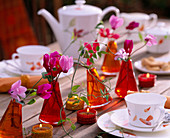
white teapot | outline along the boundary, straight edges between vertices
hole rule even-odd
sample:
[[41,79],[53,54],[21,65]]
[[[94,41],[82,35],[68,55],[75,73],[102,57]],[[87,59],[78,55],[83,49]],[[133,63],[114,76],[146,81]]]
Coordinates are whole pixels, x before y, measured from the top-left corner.
[[[78,58],[78,50],[80,46],[80,40],[83,42],[90,42],[95,40],[96,38],[96,32],[90,33],[100,21],[108,12],[113,11],[115,12],[116,16],[119,16],[119,9],[113,6],[108,7],[102,11],[100,8],[93,6],[89,5],[85,5],[85,0],[77,0],[75,1],[76,5],[65,6],[61,8],[58,10],[59,18],[59,23],[47,10],[43,9],[42,9],[38,11],[38,15],[42,15],[47,21],[51,27],[53,31],[55,36],[58,41],[62,51],[66,55],[73,56],[73,58]],[[69,45],[72,40],[71,39],[73,35],[73,31],[77,36],[78,37],[77,41],[70,46]]]

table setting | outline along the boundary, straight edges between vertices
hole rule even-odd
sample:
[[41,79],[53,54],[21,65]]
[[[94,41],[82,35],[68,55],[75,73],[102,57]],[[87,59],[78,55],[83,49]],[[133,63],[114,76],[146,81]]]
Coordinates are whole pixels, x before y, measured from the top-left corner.
[[[59,18],[58,22],[51,13],[44,9],[37,10],[37,15],[41,15],[49,24],[54,34],[58,41],[52,44],[54,46],[32,45],[25,45],[16,49],[16,53],[12,54],[11,59],[0,61],[0,103],[2,106],[0,109],[0,137],[36,138],[75,137],[111,137],[115,136],[120,137],[137,137],[141,138],[152,137],[168,138],[170,135],[170,76],[169,31],[169,27],[160,21],[157,15],[153,13],[149,14],[135,12],[131,13],[120,12],[120,10],[114,6],[110,6],[103,10],[97,7],[91,5],[85,4],[86,0],[75,0],[75,4],[62,7],[58,10]],[[100,22],[108,12],[115,12],[110,17],[108,22]],[[62,51],[58,51],[58,46]]]

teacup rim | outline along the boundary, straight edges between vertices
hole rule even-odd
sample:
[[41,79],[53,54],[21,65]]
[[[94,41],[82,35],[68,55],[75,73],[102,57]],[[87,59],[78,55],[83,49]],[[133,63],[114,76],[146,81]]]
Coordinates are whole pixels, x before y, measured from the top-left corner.
[[[26,46],[21,46],[16,49],[16,52],[21,54],[30,55],[34,55],[36,54],[28,53],[24,53],[20,51],[22,49],[26,47],[34,47],[43,48],[47,50],[46,53],[49,53],[50,52],[50,48],[43,45],[24,45]],[[41,55],[43,53],[39,54],[38,53],[35,55]],[[44,54],[45,54],[45,53],[44,52]]]
[[160,103],[150,103],[149,105],[158,105],[166,102],[167,98],[164,96],[159,94],[153,93],[136,93],[132,94],[125,96],[125,102],[127,102],[138,105],[147,105],[149,104],[143,103],[136,103],[132,101],[129,101],[127,98],[131,96],[139,95],[143,95],[141,94],[146,95],[147,95],[147,94],[159,96],[163,98],[163,100],[161,101],[158,102]]
[[[143,19],[149,20],[149,18],[150,18],[148,14],[140,12],[128,12],[130,13],[126,12],[121,12],[123,13],[120,13],[121,18],[123,15],[123,18],[132,19],[144,20]],[[133,16],[132,15],[134,14],[139,14],[143,16],[143,18],[139,17],[141,18]]]

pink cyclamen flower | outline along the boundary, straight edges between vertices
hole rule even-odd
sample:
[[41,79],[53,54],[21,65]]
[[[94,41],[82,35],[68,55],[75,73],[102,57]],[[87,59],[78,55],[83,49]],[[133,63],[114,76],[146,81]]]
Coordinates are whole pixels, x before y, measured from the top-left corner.
[[25,91],[26,93],[27,89],[28,88],[21,86],[21,80],[18,80],[18,81],[12,84],[11,88],[8,92],[11,96],[13,98],[19,101],[21,101],[20,97],[25,98],[26,96]]
[[130,22],[128,26],[127,25],[126,29],[130,30],[134,30],[133,29],[138,27],[139,25],[140,24],[134,21],[132,22]]
[[63,72],[66,73],[67,73],[69,69],[73,66],[73,57],[70,57],[62,55],[59,61],[59,64],[62,69]]
[[157,45],[156,37],[155,37],[152,35],[148,35],[145,37],[146,45],[150,46],[155,45]]
[[42,84],[44,85],[39,85],[37,89],[37,95],[43,98],[44,99],[49,99],[51,96],[52,91],[48,91],[51,87],[51,85],[49,84]]
[[111,24],[112,29],[114,29],[114,30],[123,25],[123,21],[124,22],[122,18],[117,17],[113,15],[112,15],[109,20],[110,26]]
[[133,47],[133,41],[131,40],[125,40],[124,45],[125,52],[129,54],[130,55],[132,51]]
[[110,32],[109,28],[103,29],[105,28],[101,28],[99,31],[100,36],[103,37],[109,37],[110,33]]
[[128,52],[127,54],[124,48],[121,48],[115,55],[115,59],[114,57],[115,60],[121,59],[124,60],[122,59],[127,59],[128,57]]

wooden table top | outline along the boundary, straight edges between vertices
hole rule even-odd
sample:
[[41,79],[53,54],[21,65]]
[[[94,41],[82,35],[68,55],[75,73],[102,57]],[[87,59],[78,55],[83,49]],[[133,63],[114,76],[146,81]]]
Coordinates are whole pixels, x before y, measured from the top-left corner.
[[[72,131],[70,127],[70,124],[66,122],[64,125],[65,128],[68,132],[71,131],[70,135],[74,136],[72,137],[85,138],[83,137],[94,138],[99,132],[103,132],[99,128],[96,123],[92,125],[82,125],[78,123],[77,122],[76,115],[76,111],[70,111],[65,109],[66,114],[76,126],[76,130]],[[27,130],[31,130],[32,126],[36,124],[40,123],[38,119],[41,109],[43,103],[43,99],[39,98],[38,98],[35,104],[31,106],[27,105],[23,106],[23,125]],[[153,87],[145,89],[146,90],[148,90],[153,93],[158,93],[162,95],[169,95],[170,97],[170,75],[158,75],[157,78],[156,85]],[[110,111],[123,108],[126,108],[124,99],[117,98],[116,93],[115,95],[114,90],[111,94],[112,98],[113,96],[113,101],[109,104],[106,106],[102,108],[97,110],[98,114],[97,117],[99,117],[103,114]],[[65,101],[69,92],[70,92],[71,80],[72,75],[59,79],[60,88],[63,100],[63,102]],[[144,47],[144,48],[140,50],[132,56],[133,62],[140,60],[145,57],[152,56],[157,57],[164,56],[168,58],[170,58],[170,53],[162,54],[155,54],[147,53],[146,51],[146,47]],[[5,111],[10,101],[11,97],[6,93],[2,94],[0,94],[0,118],[1,118]],[[82,68],[78,68],[77,72],[76,73],[74,84],[79,84],[86,83],[86,69]],[[61,126],[57,126],[59,127],[54,127],[53,133],[53,137],[55,138],[60,137],[65,137],[65,134]],[[101,75],[100,69],[103,61],[103,57],[97,62],[96,66],[99,73]],[[111,80],[112,87],[114,88],[116,84],[117,78],[117,76]],[[141,72],[135,69],[134,68],[136,79],[137,81],[137,77]],[[55,43],[49,46],[50,47],[55,49],[57,45],[59,44]],[[134,47],[135,49],[141,45],[141,43],[137,43]],[[112,136],[108,134],[104,134],[104,137],[110,137]],[[123,46],[120,42],[119,46]],[[141,90],[140,86],[139,89]]]

